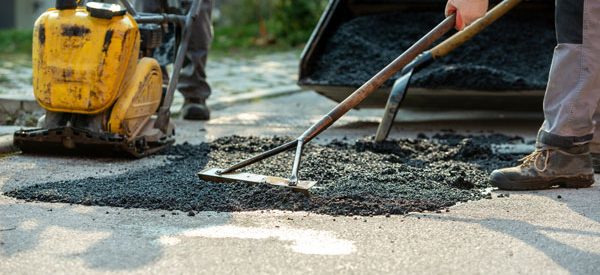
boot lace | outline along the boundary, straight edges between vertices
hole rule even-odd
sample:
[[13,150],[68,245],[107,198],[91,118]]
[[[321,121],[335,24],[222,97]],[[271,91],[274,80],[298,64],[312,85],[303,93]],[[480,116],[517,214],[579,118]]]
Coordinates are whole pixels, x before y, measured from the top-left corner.
[[[544,149],[546,150],[537,150],[532,153],[529,155],[519,160],[519,161],[523,162],[521,163],[520,167],[526,168],[524,167],[532,167],[541,172],[545,172],[548,168],[549,158],[550,154],[550,150],[548,149]],[[543,156],[544,158],[543,166],[542,168],[538,167],[538,159]]]

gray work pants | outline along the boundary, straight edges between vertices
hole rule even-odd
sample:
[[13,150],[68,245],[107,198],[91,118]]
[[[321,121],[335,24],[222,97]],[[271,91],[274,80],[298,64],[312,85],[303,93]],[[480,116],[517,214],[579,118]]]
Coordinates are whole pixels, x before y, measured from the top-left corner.
[[[212,14],[213,4],[213,0],[203,0],[203,4],[196,20],[192,28],[192,34],[186,60],[182,69],[178,87],[177,88],[187,100],[196,101],[202,101],[207,99],[211,93],[211,89],[206,80],[206,65],[208,52],[213,39]],[[163,6],[169,1],[159,0],[137,0],[142,11],[146,12],[161,13],[166,7]]]
[[538,143],[543,146],[566,148],[584,144],[591,144],[592,152],[600,152],[600,125],[596,126],[596,122],[600,122],[600,110],[599,106],[600,96],[600,0],[556,0],[556,25],[558,45],[555,50],[549,81],[544,101],[544,111],[545,119],[538,136]]

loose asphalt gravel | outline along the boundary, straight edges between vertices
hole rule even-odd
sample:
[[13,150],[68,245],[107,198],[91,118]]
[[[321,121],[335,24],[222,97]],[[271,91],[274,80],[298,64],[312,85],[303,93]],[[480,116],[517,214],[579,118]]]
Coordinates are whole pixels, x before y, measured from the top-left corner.
[[[466,137],[452,134],[443,134],[430,138],[406,139],[377,144],[369,140],[362,140],[351,143],[343,141],[334,141],[327,145],[309,144],[305,152],[301,175],[302,179],[319,180],[318,186],[308,196],[285,189],[263,185],[210,183],[199,180],[195,173],[206,167],[222,167],[285,142],[287,138],[225,137],[208,144],[194,145],[185,144],[172,147],[165,154],[169,155],[163,166],[151,169],[115,176],[78,180],[43,183],[11,191],[5,194],[22,200],[133,208],[179,210],[187,212],[205,211],[287,210],[312,212],[334,215],[374,215],[403,214],[414,211],[440,210],[460,202],[485,198],[484,189],[489,187],[488,174],[491,170],[515,163],[520,155],[492,154],[491,144],[523,143],[521,138],[498,135]],[[253,167],[249,171],[268,175],[287,176],[291,166],[292,152],[287,152]]]
[[[501,19],[470,41],[447,56],[425,67],[414,75],[411,86],[415,87],[487,90],[491,91],[506,90],[539,90],[545,88],[552,59],[553,50],[556,43],[553,14],[546,12],[530,12],[528,13],[512,13]],[[437,12],[411,12],[376,15],[358,17],[345,23],[326,41],[323,53],[318,56],[309,77],[300,81],[310,84],[327,85],[360,86],[398,56],[443,19],[443,15]],[[393,83],[393,79],[384,84],[390,87]]]

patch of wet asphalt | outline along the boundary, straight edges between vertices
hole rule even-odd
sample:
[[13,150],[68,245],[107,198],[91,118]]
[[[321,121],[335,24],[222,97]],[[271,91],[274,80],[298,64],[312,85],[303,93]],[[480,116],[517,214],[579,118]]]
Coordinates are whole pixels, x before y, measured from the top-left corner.
[[[223,167],[245,158],[272,148],[289,140],[285,138],[228,137],[219,139],[209,144],[194,145],[186,144],[175,146],[165,152],[169,157],[161,167],[115,176],[45,183],[10,191],[5,195],[29,201],[54,202],[115,207],[191,211],[223,211],[280,210],[303,211],[334,215],[377,215],[400,214],[416,211],[430,211],[439,210],[463,202],[484,198],[483,189],[489,187],[488,174],[494,169],[513,164],[522,156],[508,154],[500,155],[492,153],[491,144],[518,144],[523,142],[522,138],[499,135],[481,136],[463,136],[452,134],[443,134],[429,138],[405,139],[378,144],[368,140],[360,140],[353,143],[334,141],[327,145],[309,144],[304,153],[301,175],[302,179],[319,180],[318,184],[309,196],[277,187],[239,183],[228,184],[205,182],[198,179],[197,172],[208,167]],[[292,152],[287,152],[254,166],[246,171],[269,175],[288,176],[293,156]]]
[[[553,50],[556,44],[553,14],[544,12],[510,13],[464,45],[445,57],[438,60],[415,73],[411,83],[412,87],[432,88],[469,89],[489,91],[516,90],[540,90],[545,88],[551,63]],[[326,41],[324,50],[316,59],[311,75],[302,81],[310,84],[327,85],[360,86],[397,57],[443,19],[441,12],[410,12],[361,16],[345,23]],[[384,85],[390,87],[399,74]]]

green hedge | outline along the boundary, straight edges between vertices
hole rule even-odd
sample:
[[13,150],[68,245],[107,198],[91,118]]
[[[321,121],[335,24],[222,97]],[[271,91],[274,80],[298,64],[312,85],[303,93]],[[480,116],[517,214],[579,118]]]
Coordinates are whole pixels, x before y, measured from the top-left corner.
[[287,45],[294,46],[305,43],[307,41],[316,25],[327,2],[328,1],[310,0],[276,0],[275,11],[273,18],[271,19],[273,28],[276,38]]
[[[226,3],[221,7],[222,18],[216,23],[214,49],[226,49],[230,46],[244,48],[269,45],[279,47],[295,47],[303,44],[308,40],[320,17],[328,1],[324,0],[234,0]],[[265,43],[264,39],[268,39],[270,43]]]
[[32,30],[4,30],[0,32],[0,54],[22,53],[31,54],[32,46]]

